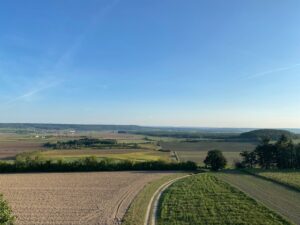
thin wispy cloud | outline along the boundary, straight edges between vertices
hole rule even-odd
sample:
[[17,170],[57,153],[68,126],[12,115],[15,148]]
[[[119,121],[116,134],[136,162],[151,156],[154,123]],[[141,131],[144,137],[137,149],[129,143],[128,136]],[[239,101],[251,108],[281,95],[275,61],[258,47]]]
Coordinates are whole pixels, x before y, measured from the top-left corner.
[[300,67],[300,63],[296,63],[296,64],[290,66],[277,68],[271,70],[265,71],[250,75],[244,78],[247,79],[253,79],[262,77],[266,76],[279,72],[291,70],[295,68]]
[[7,102],[6,101],[6,105],[10,105],[16,102],[21,101],[29,101],[38,96],[41,92],[46,91],[46,90],[57,86],[63,82],[64,81],[58,80],[52,82],[41,84],[37,84],[38,87],[32,89],[27,91],[24,93],[16,97],[11,99]]

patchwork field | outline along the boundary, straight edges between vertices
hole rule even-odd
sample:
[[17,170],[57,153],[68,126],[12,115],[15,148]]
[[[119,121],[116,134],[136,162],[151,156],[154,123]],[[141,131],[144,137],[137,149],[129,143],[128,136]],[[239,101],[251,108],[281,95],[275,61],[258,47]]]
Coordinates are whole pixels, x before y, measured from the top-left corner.
[[20,225],[82,225],[84,224],[89,225],[115,225],[122,218],[131,202],[139,191],[148,183],[152,181],[172,173],[152,172],[99,172],[97,173],[59,173],[37,174],[12,174],[0,175],[0,192],[4,194],[4,198],[7,199],[17,217],[17,224]]
[[265,180],[251,175],[235,171],[228,171],[223,173],[215,173],[215,177],[216,176],[221,179],[238,188],[242,191],[261,202],[271,209],[281,214],[296,224],[300,224],[300,193],[296,191],[287,188],[283,186],[270,181]]
[[164,192],[160,202],[158,220],[158,225],[207,225],[224,224],[231,225],[242,224],[253,225],[251,224],[261,225],[270,224],[268,225],[291,224],[280,216],[274,213],[264,206],[250,198],[240,191],[234,188],[222,181],[218,180],[215,176],[207,174],[201,174],[186,178],[175,183]]

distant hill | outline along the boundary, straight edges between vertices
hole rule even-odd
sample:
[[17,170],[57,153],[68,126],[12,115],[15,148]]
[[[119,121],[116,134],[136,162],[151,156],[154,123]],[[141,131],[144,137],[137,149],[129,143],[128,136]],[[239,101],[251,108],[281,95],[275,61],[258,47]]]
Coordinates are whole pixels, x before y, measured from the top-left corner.
[[182,132],[195,133],[201,132],[202,133],[233,133],[237,134],[248,131],[251,129],[243,128],[204,128],[198,127],[200,128],[194,127],[154,127],[148,126],[126,125],[95,125],[89,124],[91,125],[85,124],[54,124],[32,123],[0,123],[0,130],[8,129],[9,130],[17,130],[36,131],[40,130],[45,131],[71,130],[82,131],[110,131],[143,132],[164,132],[168,133],[177,132],[184,133]]
[[291,132],[286,130],[270,129],[258,129],[260,130],[255,130],[247,132],[240,134],[240,138],[244,139],[248,139],[259,140],[265,138],[269,138],[272,140],[277,140],[283,135],[284,135],[290,138],[295,138],[297,135]]

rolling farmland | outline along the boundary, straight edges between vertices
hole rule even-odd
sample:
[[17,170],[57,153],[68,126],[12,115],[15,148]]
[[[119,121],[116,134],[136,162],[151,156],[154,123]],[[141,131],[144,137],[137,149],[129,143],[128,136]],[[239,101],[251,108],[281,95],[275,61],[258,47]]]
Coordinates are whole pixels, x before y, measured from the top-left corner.
[[238,188],[242,191],[261,202],[271,209],[283,215],[296,224],[300,224],[300,193],[273,182],[258,178],[252,175],[246,174],[239,172],[232,172],[229,171],[225,173],[215,173],[216,176],[221,179]]
[[122,218],[131,202],[136,195],[147,183],[171,173],[139,172],[102,172],[100,173],[70,173],[26,174],[5,174],[0,175],[0,192],[4,194],[4,198],[8,201],[13,210],[13,212],[17,217],[17,225],[47,225],[84,224],[91,225],[95,224],[106,225],[112,225]]
[[158,217],[158,225],[196,225],[225,224],[229,225],[244,224],[259,224],[263,225],[268,224],[273,225],[278,224],[291,224],[280,216],[274,213],[264,206],[250,198],[240,191],[221,181],[209,174],[199,174],[176,182],[163,193],[160,203],[160,209]]

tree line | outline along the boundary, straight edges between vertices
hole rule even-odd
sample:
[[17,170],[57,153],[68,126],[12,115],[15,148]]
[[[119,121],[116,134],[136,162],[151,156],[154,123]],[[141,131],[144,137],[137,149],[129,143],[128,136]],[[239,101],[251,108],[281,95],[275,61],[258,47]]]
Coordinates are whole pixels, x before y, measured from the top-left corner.
[[117,141],[112,139],[104,139],[86,138],[81,138],[83,139],[64,141],[66,142],[57,141],[56,143],[52,143],[48,142],[44,144],[44,147],[48,148],[59,149],[76,149],[88,147],[96,147],[100,145],[104,145],[108,146],[117,145]]
[[95,156],[91,156],[72,161],[58,160],[51,160],[33,159],[29,157],[21,160],[16,160],[12,163],[10,162],[0,161],[0,173],[21,172],[70,172],[93,171],[121,171],[158,170],[185,170],[189,171],[196,170],[197,166],[194,162],[190,162],[170,163],[163,161],[155,161],[135,162],[127,160],[122,161],[118,161],[110,159],[106,159],[98,160]]
[[254,151],[245,151],[241,153],[242,158],[242,162],[238,163],[236,167],[245,168],[252,168],[258,166],[264,169],[276,168],[277,169],[300,169],[300,144],[294,144],[291,138],[283,134],[276,143],[272,143],[270,139],[266,138],[262,140],[261,144],[258,145]]

